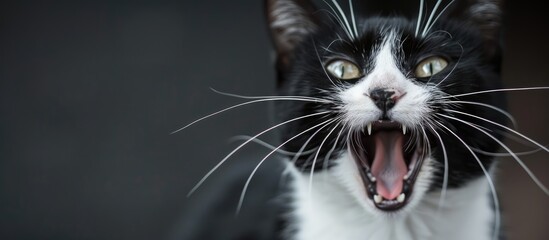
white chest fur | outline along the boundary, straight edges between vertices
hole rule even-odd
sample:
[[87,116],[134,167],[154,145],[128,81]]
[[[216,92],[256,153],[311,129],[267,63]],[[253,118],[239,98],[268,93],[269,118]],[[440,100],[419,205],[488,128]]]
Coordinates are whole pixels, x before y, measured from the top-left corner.
[[396,213],[388,214],[377,210],[365,196],[363,187],[359,185],[360,180],[356,178],[354,163],[344,153],[341,158],[337,160],[338,164],[329,171],[323,171],[314,174],[312,184],[310,184],[310,175],[296,170],[294,166],[289,166],[291,174],[295,180],[292,193],[293,199],[292,226],[290,239],[301,240],[332,240],[336,239],[353,240],[389,240],[393,239],[402,240],[441,240],[479,240],[492,239],[491,233],[493,228],[494,216],[490,201],[489,188],[486,179],[482,178],[471,182],[467,185],[458,189],[448,190],[443,206],[439,208],[440,193],[425,193],[427,187],[422,187],[421,181],[428,182],[430,177],[429,171],[429,160],[425,165],[417,184],[414,198],[405,209]]

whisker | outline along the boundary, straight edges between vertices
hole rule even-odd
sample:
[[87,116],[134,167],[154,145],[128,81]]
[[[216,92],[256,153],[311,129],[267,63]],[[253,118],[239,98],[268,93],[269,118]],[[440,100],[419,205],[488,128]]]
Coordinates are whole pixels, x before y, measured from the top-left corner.
[[[497,157],[509,157],[512,155],[508,153],[492,152],[488,152],[477,148],[473,148],[472,146],[472,148],[474,151],[485,155]],[[534,150],[523,152],[514,152],[515,155],[518,156],[530,155],[541,151],[544,149],[539,148]]]
[[424,37],[425,36],[427,27],[430,26],[431,21],[439,6],[442,1],[443,0],[438,0],[431,12],[430,17],[429,17],[427,22],[425,26],[424,25],[424,30],[422,32],[422,37]]
[[314,102],[318,102],[318,100],[312,99],[305,99],[290,97],[280,97],[278,98],[262,99],[254,100],[246,102],[231,106],[213,113],[209,114],[194,121],[170,133],[170,134],[174,134],[183,130],[193,125],[198,122],[211,117],[227,111],[233,109],[243,106],[261,102],[274,101],[295,101]]
[[327,154],[324,160],[324,165],[323,167],[324,169],[328,169],[328,166],[329,160],[331,156],[335,150],[336,147],[338,143],[339,139],[341,136],[346,127],[346,123],[345,122],[341,129],[336,138],[333,146]]
[[333,40],[333,41],[329,43],[326,47],[321,46],[322,49],[328,52],[335,54],[341,54],[339,53],[335,52],[331,50],[330,49],[333,44],[340,41],[344,43],[345,43],[349,44],[338,35],[338,38]]
[[421,23],[423,12],[424,4],[424,0],[420,0],[420,4],[418,17],[416,26],[415,35],[417,38],[418,33]]
[[321,70],[322,68],[324,72],[327,77],[333,86],[337,88],[337,86],[331,78],[327,72],[325,67],[323,65],[323,61],[322,61],[317,48],[316,43],[313,39],[313,46],[315,50],[315,52],[317,56],[320,66]]
[[332,102],[326,99],[319,98],[307,96],[291,96],[287,95],[273,96],[247,96],[230,93],[220,91],[213,88],[209,88],[214,92],[223,95],[233,97],[244,99],[267,99],[288,98],[292,98],[310,100],[316,100],[320,102],[324,102],[329,103]]
[[312,165],[310,173],[308,190],[310,196],[310,194],[312,190],[312,183],[314,170],[316,163],[318,157],[323,145],[329,137],[339,125],[342,122],[340,122],[336,124],[329,133],[328,133],[319,146],[319,147],[315,155]]
[[444,207],[443,206],[444,200],[446,196],[448,183],[448,173],[449,169],[448,158],[446,148],[444,143],[440,135],[433,126],[432,124],[428,123],[427,124],[432,131],[437,137],[441,145],[441,146],[443,153],[444,160],[443,177],[443,184],[441,192],[441,196],[439,200],[439,206],[438,210],[439,210]]
[[301,172],[304,172],[308,165],[310,165],[311,162],[314,157],[314,155],[309,155],[305,161],[304,164],[303,163],[300,169]]
[[538,90],[548,90],[549,88],[549,87],[526,87],[522,88],[510,88],[496,89],[486,90],[474,92],[466,93],[462,94],[452,95],[445,97],[441,97],[444,98],[453,98],[472,95],[488,93],[501,92],[519,91]]
[[206,174],[191,190],[187,195],[187,197],[191,196],[203,183],[206,179],[224,163],[230,157],[237,151],[251,141],[265,133],[277,128],[283,125],[299,120],[306,118],[330,113],[330,111],[323,111],[325,112],[320,112],[306,115],[291,119],[275,125],[257,134],[237,147],[232,151],[225,157]]
[[265,160],[283,146],[289,142],[311,130],[316,128],[322,125],[324,125],[323,127],[330,124],[336,120],[329,119],[325,121],[305,130],[292,137],[281,144],[274,149],[264,157],[263,158],[256,166],[251,173],[246,182],[241,193],[237,207],[236,211],[236,215],[238,215],[241,209],[243,202],[246,193],[251,180],[260,166],[262,165]]
[[497,236],[499,232],[500,224],[500,210],[499,201],[493,181],[490,176],[490,175],[478,157],[473,151],[466,143],[463,139],[462,139],[455,133],[443,124],[436,122],[439,126],[445,129],[451,134],[466,147],[475,159],[476,160],[487,179],[490,189],[492,195],[495,213],[494,220],[494,228],[493,232],[494,234],[493,239],[496,240]]
[[[343,16],[340,18],[335,9],[325,0],[322,1],[332,10],[333,14],[332,14],[336,19],[340,25],[343,29],[347,36],[352,40],[354,39],[353,34],[346,28],[345,22],[347,22],[348,25],[348,23],[346,19],[343,20]],[[334,1],[336,0],[331,0],[333,1],[337,4],[338,3]],[[338,4],[337,6],[339,6]]]
[[332,0],[332,2],[335,6],[341,15],[342,19],[344,20],[345,24],[346,27],[348,32],[350,32],[352,38],[350,39],[356,39],[356,37],[354,36],[349,23],[346,15],[342,9],[337,1],[338,0]]
[[[516,143],[520,144],[524,146],[530,147],[532,148],[533,147],[536,149],[543,149],[536,146],[538,145],[533,144],[529,141],[528,141],[521,137],[509,132],[504,129],[493,129],[494,132],[497,132],[503,135],[506,139],[514,141]],[[543,146],[548,149],[549,145],[545,145]]]
[[512,123],[512,124],[515,128],[517,125],[515,120],[513,116],[508,112],[502,109],[489,104],[482,103],[478,102],[462,101],[457,101],[457,100],[455,101],[445,101],[445,103],[449,103],[468,104],[482,106],[489,108],[490,108],[501,113],[507,117]]
[[351,16],[352,22],[354,29],[355,37],[358,37],[358,34],[356,22],[354,14],[354,12],[352,0],[349,0],[349,4]]
[[435,85],[435,87],[437,87],[447,79],[455,70],[460,63],[464,52],[464,48],[463,47],[460,43],[455,43],[461,48],[461,52],[459,56],[459,57],[451,70],[442,80]]
[[517,131],[498,123],[481,117],[471,114],[459,111],[447,109],[446,111],[464,115],[478,119],[492,124],[507,130],[521,137],[530,142],[543,149],[544,151],[549,152],[549,149],[541,144],[526,136]]
[[[239,136],[235,136],[230,139],[232,141],[247,140],[252,139],[252,142],[254,142],[263,146],[271,150],[275,149],[276,147],[258,138],[253,139],[251,136],[245,135],[237,135]],[[297,152],[292,152],[280,149],[278,149],[277,152],[281,154],[290,156],[294,156],[298,154]],[[305,154],[313,153],[316,149],[310,149],[303,152]]]
[[[296,155],[292,158],[291,162],[295,164],[297,160],[303,153],[303,151],[311,140],[326,126],[323,126],[320,128],[312,134],[311,135],[305,142],[302,146],[298,151]],[[314,151],[312,152],[316,151],[318,147],[313,148]],[[306,165],[305,163],[304,166]]]
[[455,0],[452,0],[452,1],[448,3],[444,9],[440,12],[434,20],[432,24],[428,27],[425,33],[428,33],[440,17]]
[[462,123],[474,128],[483,133],[492,139],[496,142],[508,152],[517,162],[542,191],[543,190],[546,195],[549,195],[549,190],[535,175],[524,163],[521,159],[517,157],[511,149],[510,149],[503,143],[495,137],[484,130],[467,121],[457,118],[449,116],[442,114],[437,114],[440,116],[446,117],[446,118],[461,122]]

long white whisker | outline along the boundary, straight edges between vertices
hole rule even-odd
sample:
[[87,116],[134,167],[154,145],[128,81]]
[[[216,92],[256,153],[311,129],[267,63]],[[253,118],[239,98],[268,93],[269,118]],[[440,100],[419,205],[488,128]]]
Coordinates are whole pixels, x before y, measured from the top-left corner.
[[314,155],[309,155],[311,156],[308,156],[304,163],[302,165],[300,169],[300,171],[303,171],[301,172],[305,171],[305,167],[306,168],[309,163],[310,165],[310,163],[314,157]]
[[352,0],[349,0],[350,11],[351,15],[352,22],[354,29],[355,37],[358,37],[358,34],[356,22],[354,14],[354,12]]
[[262,165],[265,160],[283,146],[289,142],[300,136],[305,133],[322,125],[326,126],[327,125],[328,125],[335,120],[329,119],[325,121],[312,127],[307,129],[296,135],[287,140],[278,146],[269,153],[258,163],[249,176],[245,184],[241,193],[240,197],[236,211],[236,216],[240,212],[247,189],[251,181],[251,180],[260,166]]
[[287,98],[303,99],[308,100],[315,100],[319,102],[327,102],[327,103],[332,102],[326,99],[319,98],[306,96],[247,96],[229,93],[224,92],[217,90],[213,88],[209,88],[216,93],[227,96],[239,98],[244,99],[268,99]]
[[433,9],[431,12],[430,17],[429,17],[427,22],[425,26],[424,25],[424,30],[422,32],[422,37],[424,37],[426,33],[428,26],[430,26],[432,20],[439,6],[442,1],[443,0],[438,0]]
[[336,147],[338,143],[340,137],[346,127],[346,122],[342,127],[336,138],[332,148],[330,150],[327,154],[324,160],[324,169],[327,169],[328,167],[329,160],[331,156],[335,150]]
[[440,17],[447,9],[455,0],[452,0],[452,1],[448,3],[444,9],[440,12],[434,20],[432,24],[428,27],[425,33],[428,33]]
[[481,117],[471,114],[459,111],[449,109],[445,111],[461,114],[468,116],[479,119],[483,121],[487,122],[502,128],[515,134],[534,144],[539,147],[543,149],[544,151],[549,152],[549,149],[541,144],[526,136],[517,131],[498,123]]
[[321,70],[322,68],[324,72],[327,77],[333,86],[337,88],[337,86],[333,81],[327,72],[325,67],[323,67],[323,63],[319,54],[316,44],[316,43],[313,39],[313,46],[315,50],[315,52],[317,56],[320,66]]
[[466,121],[453,117],[442,114],[437,114],[437,115],[445,117],[449,119],[451,119],[455,120],[474,128],[483,133],[494,140],[495,141],[509,153],[517,162],[536,184],[539,188],[543,190],[546,195],[549,195],[549,190],[535,175],[524,163],[519,157],[515,155],[511,149],[510,149],[503,143],[495,137],[490,134],[482,129],[467,121]]
[[453,103],[468,104],[482,106],[489,108],[490,108],[501,113],[507,117],[512,123],[515,127],[517,126],[516,122],[513,116],[508,112],[502,109],[489,104],[482,103],[478,102],[462,101],[445,101],[445,103]]
[[497,92],[501,92],[518,91],[538,90],[549,90],[549,87],[527,87],[523,88],[512,88],[496,89],[486,90],[474,92],[466,93],[462,94],[452,95],[445,97],[441,97],[444,98],[453,98],[465,96],[480,94]]
[[250,139],[241,144],[232,151],[225,157],[206,174],[191,190],[187,195],[187,197],[188,197],[194,193],[203,183],[207,178],[225,162],[230,157],[237,151],[251,141],[256,138],[267,132],[286,124],[299,120],[306,118],[330,113],[330,111],[323,111],[325,112],[320,112],[306,115],[291,119],[275,125],[257,134]]
[[[318,129],[309,137],[298,151],[296,155],[292,158],[291,162],[294,163],[296,162],[298,158],[302,155],[304,150],[311,140],[326,126],[322,126],[322,127]],[[316,151],[317,147],[313,148],[314,151],[312,152]]]
[[331,50],[330,49],[333,44],[339,41],[344,42],[342,43],[346,43],[346,41],[344,40],[338,35],[339,38],[335,39],[331,42],[325,47],[322,47],[322,49],[326,50],[324,51],[330,52],[336,54],[337,54],[337,53]]
[[493,233],[494,233],[493,239],[496,240],[497,237],[499,232],[500,222],[500,213],[499,200],[496,191],[495,186],[488,172],[478,157],[473,151],[466,143],[463,139],[462,139],[455,133],[447,127],[444,125],[440,123],[438,123],[439,126],[445,129],[463,144],[469,151],[475,159],[476,160],[487,179],[487,181],[489,185],[493,200],[495,212],[494,220],[494,229]]
[[[244,140],[245,141],[250,139],[254,142],[267,148],[271,150],[275,149],[276,147],[258,138],[253,139],[253,137],[252,136],[242,135],[237,135],[239,136],[235,136],[230,139],[232,141]],[[278,149],[277,152],[284,155],[293,156],[299,154],[296,152],[292,152],[280,149]],[[312,149],[308,150],[301,153],[307,154],[312,153],[317,149]]]
[[342,18],[344,22],[348,32],[349,32],[351,36],[351,40],[356,39],[356,38],[352,32],[351,28],[346,15],[342,9],[339,4],[336,0],[332,0],[332,2],[335,6],[341,15]]
[[443,203],[445,198],[448,184],[448,174],[449,168],[447,152],[445,146],[445,145],[441,137],[434,127],[431,124],[427,123],[427,125],[431,128],[432,132],[436,135],[441,145],[443,153],[444,161],[443,183],[442,191],[441,192],[441,196],[439,200],[439,210],[443,207]]
[[343,29],[350,40],[354,39],[352,34],[345,26],[345,24],[343,20],[339,16],[334,8],[325,0],[322,1],[332,10],[333,14],[332,14],[336,19]]
[[318,157],[323,145],[329,137],[339,125],[341,123],[337,123],[332,129],[326,136],[321,143],[315,155],[312,165],[310,173],[309,184],[309,188],[308,190],[310,195],[312,188],[312,183],[314,170],[316,163]]
[[[495,132],[497,132],[503,135],[505,138],[506,139],[510,140],[522,145],[522,146],[533,147],[537,149],[538,149],[538,147],[530,142],[522,138],[521,137],[509,132],[504,129],[491,129]],[[545,145],[545,147],[549,147],[549,145]]]
[[[326,126],[323,126],[316,131],[309,137],[298,151],[296,155],[291,159],[291,162],[295,164],[297,160],[303,153],[303,151],[312,139]],[[312,151],[313,152],[317,150],[319,148],[317,147],[311,149]],[[308,163],[309,159],[307,159],[306,163]],[[334,119],[335,122],[338,119]],[[305,163],[304,165],[306,165]],[[312,155],[311,156],[312,158]]]
[[281,98],[266,99],[262,99],[254,100],[246,102],[231,106],[213,113],[209,114],[194,121],[170,133],[170,134],[174,134],[183,130],[195,124],[196,123],[208,118],[219,114],[235,108],[256,103],[271,101],[294,101],[315,102],[320,102],[317,100],[309,99],[305,99],[290,97],[279,97]]
[[464,50],[463,46],[459,43],[455,43],[461,48],[461,52],[458,59],[457,60],[450,72],[439,82],[434,86],[437,87],[447,79],[455,70],[460,63],[463,55]]
[[[472,146],[472,148],[474,151],[485,155],[497,157],[509,157],[512,155],[508,153],[502,153],[498,152],[496,153],[492,152],[488,152],[477,148],[473,148]],[[534,150],[522,152],[514,152],[515,155],[518,156],[530,155],[541,151],[544,149],[539,148]]]
[[418,33],[421,23],[423,12],[424,4],[424,0],[420,0],[420,5],[418,17],[417,22],[415,33],[416,38],[418,34]]

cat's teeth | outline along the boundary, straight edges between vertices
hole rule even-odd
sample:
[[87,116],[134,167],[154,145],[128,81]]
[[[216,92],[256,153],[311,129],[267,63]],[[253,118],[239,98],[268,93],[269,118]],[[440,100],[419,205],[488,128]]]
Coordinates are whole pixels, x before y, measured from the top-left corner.
[[406,134],[407,130],[406,126],[402,125],[402,129],[404,136]]
[[405,194],[403,193],[401,193],[397,198],[396,200],[400,203],[403,203],[405,199]]
[[368,135],[371,135],[372,128],[372,124],[370,123],[368,123],[367,128],[368,131]]
[[373,198],[375,203],[381,203],[383,199],[382,197],[376,194]]
[[371,182],[376,182],[376,179],[368,170],[367,175],[368,177]]

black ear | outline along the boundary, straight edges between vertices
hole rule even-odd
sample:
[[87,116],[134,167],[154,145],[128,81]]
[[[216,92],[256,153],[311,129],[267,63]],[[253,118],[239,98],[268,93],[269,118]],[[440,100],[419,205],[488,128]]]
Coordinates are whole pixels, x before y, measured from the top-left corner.
[[463,19],[466,23],[472,27],[476,27],[480,32],[484,40],[484,50],[488,58],[498,57],[501,44],[501,31],[503,19],[503,0],[463,0],[459,1],[456,1],[456,11],[453,11],[453,15]]
[[308,35],[314,31],[317,27],[317,22],[313,15],[315,9],[312,3],[307,0],[266,0],[266,7],[267,21],[269,25],[271,36],[277,52],[278,67],[285,67],[288,63],[295,46],[303,40]]

